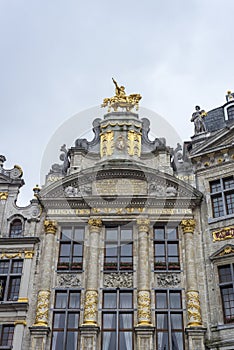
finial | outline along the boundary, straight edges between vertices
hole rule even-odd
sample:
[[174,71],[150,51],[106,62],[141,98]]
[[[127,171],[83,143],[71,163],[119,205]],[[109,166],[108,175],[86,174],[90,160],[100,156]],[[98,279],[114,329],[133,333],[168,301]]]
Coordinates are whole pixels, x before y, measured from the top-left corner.
[[37,198],[41,189],[40,188],[38,185],[38,184],[33,188],[34,196]]
[[229,90],[227,91],[226,100],[228,102],[234,100],[234,92],[233,94],[231,90]]
[[4,161],[5,163],[6,159],[4,155],[0,155],[0,165],[2,168]]
[[141,98],[142,98],[140,94],[131,94],[128,96],[126,95],[125,88],[124,86],[119,86],[115,79],[113,77],[112,80],[115,86],[115,96],[110,98],[105,98],[102,103],[101,107],[108,107],[108,112],[110,112],[112,107],[115,112],[117,111],[119,107],[121,108],[125,108],[128,112],[132,110],[135,107],[137,111],[139,107],[139,102]]

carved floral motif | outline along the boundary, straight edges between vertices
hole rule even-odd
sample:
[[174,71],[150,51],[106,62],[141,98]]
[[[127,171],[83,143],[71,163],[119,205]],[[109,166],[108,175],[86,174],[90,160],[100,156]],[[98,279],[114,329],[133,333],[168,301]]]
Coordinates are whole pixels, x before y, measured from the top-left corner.
[[180,284],[181,280],[179,274],[173,274],[169,273],[171,274],[158,274],[157,277],[157,281],[159,286],[164,287],[169,287],[178,286]]
[[146,291],[139,291],[138,294],[138,309],[137,313],[138,317],[138,324],[141,325],[150,325],[151,323],[151,303],[150,292],[145,290]]
[[95,325],[97,321],[97,310],[98,296],[98,292],[95,290],[88,290],[86,293],[84,309],[84,324],[88,324]]
[[116,273],[104,274],[104,287],[107,288],[132,288],[133,286],[133,274],[131,273],[127,273]]
[[65,288],[74,287],[80,287],[81,285],[81,281],[79,275],[75,274],[58,274],[57,279],[57,287],[67,287]]
[[49,305],[50,297],[50,291],[39,291],[38,295],[37,306],[36,315],[35,326],[47,326],[48,324]]
[[186,293],[187,301],[187,305],[188,323],[188,327],[195,327],[200,326],[202,325],[201,310],[200,306],[199,293],[196,291],[189,291]]

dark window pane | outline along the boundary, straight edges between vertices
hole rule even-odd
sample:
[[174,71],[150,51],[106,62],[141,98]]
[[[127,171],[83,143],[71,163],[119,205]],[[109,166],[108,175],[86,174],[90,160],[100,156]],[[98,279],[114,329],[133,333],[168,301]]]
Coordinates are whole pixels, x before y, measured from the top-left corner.
[[217,181],[212,181],[210,184],[210,189],[211,193],[213,193],[221,191],[221,185],[220,180],[215,180]]
[[52,350],[59,350],[63,349],[64,341],[64,335],[63,331],[57,332],[54,331],[53,333],[52,344]]
[[55,308],[66,308],[67,298],[67,293],[65,292],[56,292],[55,301]]
[[162,329],[167,330],[168,328],[168,315],[165,313],[160,313],[162,314],[157,313],[156,316],[157,325],[157,329]]
[[165,292],[157,292],[156,295],[156,308],[158,309],[167,308],[167,293]]
[[234,180],[233,175],[232,177],[224,179],[223,182],[224,180],[224,189],[230,189],[234,188]]
[[60,256],[70,256],[71,249],[71,245],[70,243],[66,244],[65,243],[61,243],[60,254]]
[[232,280],[231,270],[231,266],[229,265],[224,265],[219,267],[218,268],[219,274],[219,278],[221,283],[226,282],[228,282]]
[[64,349],[73,350],[77,350],[77,344],[78,336],[78,332],[72,331],[72,333],[71,331],[67,332],[66,348]]
[[10,237],[16,237],[22,235],[22,224],[21,220],[17,219],[13,221],[10,226]]
[[84,229],[82,228],[75,228],[74,231],[74,241],[83,241],[84,237]]
[[8,293],[8,297],[7,299],[11,301],[15,301],[18,300],[19,291],[20,287],[20,283],[21,279],[20,277],[14,278],[16,277],[13,277],[11,278],[10,279]]
[[221,196],[217,196],[219,197],[212,197],[213,212],[213,216],[215,217],[219,217],[224,215],[224,213],[223,200]]
[[181,307],[181,294],[178,292],[171,292],[170,295],[170,308],[175,309],[180,309]]
[[115,308],[117,307],[116,298],[116,293],[104,293],[103,297],[104,301],[103,306],[105,308],[111,308],[109,309]]
[[77,313],[68,313],[68,320],[67,327],[70,328],[78,328],[79,318],[79,314]]
[[155,228],[154,232],[155,236],[155,240],[164,240],[165,238],[165,233],[164,228]]
[[165,244],[161,244],[159,243],[155,245],[155,250],[156,256],[164,256],[165,254]]
[[175,350],[182,350],[184,349],[183,340],[183,333],[179,332],[172,332],[172,349]]
[[227,214],[233,214],[234,212],[234,193],[229,193],[231,194],[226,194],[225,198],[226,198]]
[[70,293],[69,308],[80,308],[80,293],[75,292],[72,292]]
[[63,329],[65,326],[65,313],[60,312],[62,313],[55,312],[57,313],[54,313],[54,319],[53,328],[59,328]]
[[116,348],[116,333],[114,332],[103,332],[103,339],[102,346],[102,350],[115,350]]
[[132,239],[132,229],[121,229],[121,235],[120,237],[121,241],[131,241]]
[[177,233],[177,229],[175,228],[171,229],[173,228],[168,228],[168,240],[174,240],[178,238]]
[[116,327],[116,314],[114,313],[104,313],[103,316],[103,328],[106,329],[115,329]]
[[77,244],[75,243],[73,247],[73,256],[82,256],[83,252],[83,248],[82,244]]
[[160,350],[169,350],[168,335],[168,333],[166,332],[158,332],[157,335],[157,349]]
[[122,245],[120,249],[121,249],[121,255],[124,256],[131,256],[132,254],[132,244],[127,244],[129,245]]
[[12,263],[11,272],[17,274],[21,274],[23,266],[23,260],[12,260]]
[[132,293],[129,293],[125,292],[127,293],[123,292],[125,293],[120,293],[120,307],[121,309],[125,309],[132,308]]
[[2,332],[0,341],[0,345],[5,346],[12,346],[13,343],[14,327],[13,325],[3,325],[2,328]]
[[117,245],[115,244],[106,244],[106,256],[116,256],[117,254]]
[[61,238],[63,240],[71,240],[72,238],[72,228],[64,228],[62,229]]
[[106,240],[113,241],[117,241],[117,238],[118,232],[117,228],[107,228],[106,231]]
[[128,313],[130,314],[125,313],[125,314],[122,313],[119,315],[120,319],[120,326],[119,324],[120,329],[132,329],[132,314]]
[[171,317],[171,325],[172,329],[182,329],[182,315],[180,314],[173,314],[172,312]]
[[9,260],[4,260],[0,261],[0,274],[8,274],[9,270]]
[[178,245],[176,244],[170,244],[172,243],[168,244],[168,255],[173,256],[177,256],[178,254]]
[[124,331],[126,332],[120,332],[119,337],[119,349],[122,350],[131,350],[132,348],[132,332],[128,332]]

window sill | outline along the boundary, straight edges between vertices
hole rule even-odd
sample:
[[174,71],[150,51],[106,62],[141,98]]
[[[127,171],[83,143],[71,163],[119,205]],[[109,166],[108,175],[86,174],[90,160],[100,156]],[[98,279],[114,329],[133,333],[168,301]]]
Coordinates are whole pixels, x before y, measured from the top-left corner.
[[208,218],[208,224],[211,224],[216,223],[220,221],[229,220],[227,219],[232,219],[234,218],[234,214],[229,214],[231,215],[228,215],[216,218]]
[[234,327],[234,323],[231,323],[227,324],[220,324],[216,326],[211,327],[211,330],[214,331],[220,330],[233,329]]

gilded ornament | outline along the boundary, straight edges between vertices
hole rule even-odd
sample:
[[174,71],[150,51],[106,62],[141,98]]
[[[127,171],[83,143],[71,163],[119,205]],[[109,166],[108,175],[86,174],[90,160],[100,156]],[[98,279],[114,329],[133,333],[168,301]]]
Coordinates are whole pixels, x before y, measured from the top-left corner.
[[98,292],[95,290],[87,290],[86,293],[84,308],[84,324],[89,325],[96,325],[97,323],[97,310],[98,296]]
[[14,323],[15,327],[17,325],[22,325],[27,326],[27,322],[24,320],[16,320]]
[[213,241],[220,241],[234,238],[234,228],[233,226],[231,227],[226,227],[219,230],[213,232]]
[[129,132],[128,130],[128,154],[131,156],[138,155],[136,156],[140,157],[141,151],[141,135],[140,133],[136,133],[134,130],[130,130]]
[[138,308],[137,312],[138,320],[138,325],[151,325],[151,302],[150,291],[145,290],[143,291],[139,291],[138,294]]
[[56,234],[57,228],[57,222],[53,220],[46,220],[44,221],[44,225],[45,233],[49,234],[48,233]]
[[187,301],[187,307],[188,323],[188,327],[198,327],[202,326],[201,310],[200,306],[199,293],[196,291],[195,291],[191,290],[193,291],[189,291],[186,293]]
[[36,313],[36,317],[34,326],[48,326],[49,307],[50,297],[50,291],[45,291],[41,290],[43,291],[39,291],[38,296]]
[[14,253],[3,253],[1,254],[1,258],[5,258],[9,259],[18,258],[16,257],[20,258],[22,257],[22,253],[21,252],[18,252]]
[[232,246],[228,246],[224,248],[219,254],[219,256],[225,256],[223,255],[233,254],[234,252],[234,247]]
[[18,297],[18,302],[27,303],[29,302],[28,298],[24,297],[20,297],[19,299]]
[[88,221],[89,226],[99,228],[103,227],[102,226],[102,220],[97,218],[90,218]]
[[115,85],[115,96],[110,98],[105,98],[102,103],[101,107],[108,107],[108,112],[110,112],[112,107],[115,112],[119,109],[117,108],[122,108],[127,109],[125,110],[129,112],[135,107],[137,111],[139,107],[139,102],[142,98],[140,94],[131,94],[128,96],[126,95],[125,88],[124,86],[118,86],[117,82],[112,78],[113,82]]
[[32,259],[34,255],[34,251],[25,251],[24,254],[25,259]]
[[106,156],[110,156],[113,154],[114,146],[114,133],[111,129],[111,131],[108,131],[102,134],[101,133],[100,149],[100,153],[101,157]]
[[0,192],[0,200],[6,200],[8,197],[8,192]]
[[137,222],[139,232],[148,232],[149,230],[150,220],[148,219],[138,219]]
[[196,223],[194,219],[184,219],[186,220],[182,220],[180,225],[181,225],[184,235],[186,233],[193,233],[195,228]]

